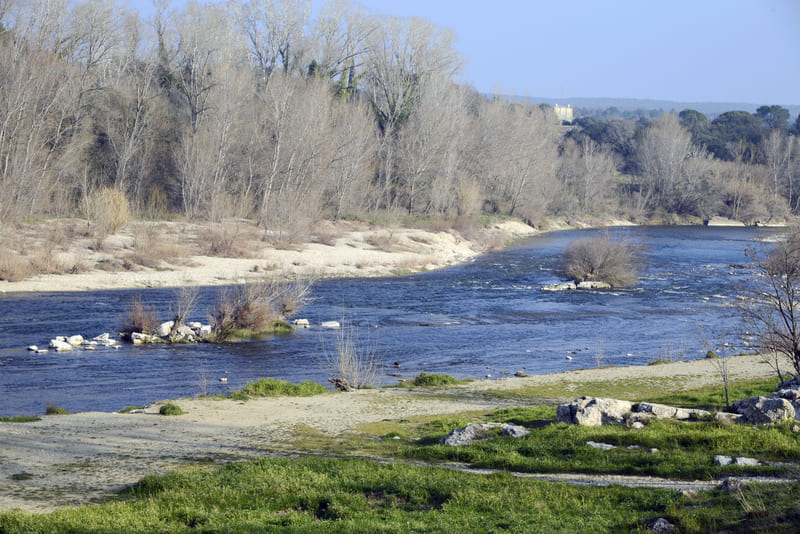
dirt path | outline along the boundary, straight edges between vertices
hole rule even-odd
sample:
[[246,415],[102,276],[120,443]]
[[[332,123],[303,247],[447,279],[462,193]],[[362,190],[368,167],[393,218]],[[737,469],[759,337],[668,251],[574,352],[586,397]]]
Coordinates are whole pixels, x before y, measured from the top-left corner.
[[[586,381],[668,377],[680,381],[685,388],[719,383],[710,361],[700,360],[657,366],[594,369],[548,375],[475,382],[447,390],[447,395],[430,391],[387,388],[316,396],[251,399],[246,402],[208,398],[182,399],[175,401],[187,414],[171,418],[158,415],[159,405],[154,405],[139,413],[118,414],[96,412],[44,417],[41,421],[29,423],[0,423],[0,510],[15,508],[36,511],[47,511],[58,507],[92,502],[137,481],[149,473],[162,473],[186,463],[207,460],[222,462],[261,457],[290,449],[295,429],[301,425],[331,436],[357,429],[367,423],[426,415],[493,409],[512,402],[484,393],[490,390],[506,390],[535,385],[556,385],[563,389],[565,397],[579,396],[579,384]],[[771,370],[757,357],[731,358],[732,378],[768,376]],[[563,474],[567,478],[581,475]]]

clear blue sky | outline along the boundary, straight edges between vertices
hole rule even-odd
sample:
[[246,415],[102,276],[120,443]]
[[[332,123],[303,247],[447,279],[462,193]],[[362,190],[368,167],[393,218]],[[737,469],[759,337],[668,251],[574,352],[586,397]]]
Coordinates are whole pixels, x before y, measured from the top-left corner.
[[[735,102],[789,105],[800,104],[800,0],[482,0],[363,0],[358,2],[377,13],[425,18],[439,26],[453,29],[459,38],[455,46],[467,60],[460,79],[482,91],[567,99],[571,97],[613,97],[660,99],[687,102]],[[150,7],[150,0],[131,0],[131,6]],[[324,0],[312,0],[316,9]],[[185,0],[173,0],[173,5],[181,5]]]

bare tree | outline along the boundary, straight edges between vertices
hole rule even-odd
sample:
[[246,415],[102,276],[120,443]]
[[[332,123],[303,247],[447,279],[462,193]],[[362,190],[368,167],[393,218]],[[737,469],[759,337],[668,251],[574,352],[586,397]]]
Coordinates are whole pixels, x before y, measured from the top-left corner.
[[553,197],[557,156],[555,120],[540,108],[522,104],[513,104],[498,99],[483,103],[481,117],[486,132],[484,142],[487,187],[490,200],[495,204],[494,209],[506,215],[520,217],[533,222],[544,216]]
[[239,6],[237,17],[238,27],[248,40],[249,52],[253,62],[260,73],[264,86],[276,70],[281,69],[285,73],[291,73],[302,65],[305,54],[304,31],[309,23],[312,3],[308,0],[248,0]]
[[396,134],[410,115],[420,88],[431,75],[453,76],[461,67],[461,59],[453,47],[454,36],[452,32],[441,30],[421,19],[402,19],[394,17],[380,18],[380,27],[370,35],[366,58],[365,92],[375,111],[380,129],[383,134],[380,155],[382,162],[380,170],[383,185],[382,200],[384,207],[393,207],[393,184],[397,150],[395,144]]
[[317,63],[317,73],[335,80],[338,76],[337,93],[353,95],[356,88],[356,80],[361,69],[369,37],[377,28],[377,21],[369,15],[364,7],[346,0],[332,0],[323,4],[319,14],[314,21],[309,45],[314,47],[311,52]]
[[781,364],[788,364],[796,375],[800,375],[800,233],[795,229],[785,240],[777,243],[767,251],[750,249],[747,255],[755,261],[754,274],[740,304],[747,328],[755,337],[755,345],[783,381],[784,371]]
[[578,208],[584,213],[602,213],[607,209],[612,193],[610,186],[611,181],[616,171],[613,158],[605,149],[587,136],[582,138],[579,142],[569,140],[564,148],[558,172],[559,179],[566,185],[569,197],[577,200]]

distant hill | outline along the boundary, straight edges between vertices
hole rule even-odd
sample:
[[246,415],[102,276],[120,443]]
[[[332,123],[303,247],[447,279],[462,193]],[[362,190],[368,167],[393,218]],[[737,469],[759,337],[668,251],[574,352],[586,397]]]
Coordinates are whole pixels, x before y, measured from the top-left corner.
[[[510,101],[519,102],[528,101],[535,104],[542,103],[552,105],[558,104],[563,106],[570,105],[577,110],[605,110],[611,108],[616,108],[623,111],[645,110],[667,112],[679,112],[686,109],[693,109],[701,112],[711,119],[727,111],[739,110],[753,113],[762,105],[773,105],[773,102],[766,102],[757,104],[732,102],[683,102],[663,100],[620,98],[559,98],[537,97],[525,97],[517,95],[509,96]],[[800,104],[794,105],[778,104],[790,111],[793,120],[800,112]]]

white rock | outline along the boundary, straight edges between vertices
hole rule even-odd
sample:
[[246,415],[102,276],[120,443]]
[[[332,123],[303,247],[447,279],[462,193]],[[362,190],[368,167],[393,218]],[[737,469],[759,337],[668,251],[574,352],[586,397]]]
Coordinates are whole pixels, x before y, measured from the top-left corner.
[[587,441],[585,444],[590,447],[597,449],[604,450],[611,450],[616,448],[617,447],[611,444],[610,444],[591,441]]
[[641,422],[637,421],[631,424],[631,428],[638,430],[642,429],[646,426]]
[[540,287],[543,291],[561,291],[574,290],[577,286],[572,282],[565,283],[555,283]]
[[610,289],[612,286],[606,282],[600,281],[584,281],[577,284],[577,289]]
[[321,326],[324,328],[337,329],[341,326],[339,322],[337,321],[326,321],[321,323]]
[[154,337],[150,335],[137,332],[133,332],[131,335],[131,339],[134,344],[142,344],[153,343]]
[[32,346],[28,346],[27,349],[29,351],[35,352],[38,351],[38,346],[34,345],[30,345]]
[[758,424],[773,424],[780,421],[795,419],[795,410],[793,405],[787,400],[782,398],[768,397],[753,397],[734,402],[731,406],[735,411],[743,416],[742,420],[747,423]]
[[757,466],[761,465],[757,459],[745,457],[737,457],[734,461],[735,465],[746,466]]
[[612,399],[589,397],[583,397],[568,404],[557,406],[557,421],[586,426],[598,426],[606,424],[622,424],[627,416],[632,410],[633,402]]
[[165,337],[169,335],[174,325],[174,321],[168,321],[160,324],[157,330],[157,335],[160,337]]
[[188,322],[186,325],[190,328],[194,330],[199,330],[201,329],[203,325],[199,322],[194,321],[192,322]]
[[58,352],[64,352],[71,351],[73,347],[68,343],[61,336],[61,339],[57,338],[50,341],[49,347],[54,349]]
[[84,338],[80,335],[74,335],[69,337],[66,341],[73,347],[77,347],[81,346],[84,342]]
[[49,351],[46,349],[37,349],[35,352],[35,353],[40,354],[46,353]]
[[309,328],[310,326],[308,319],[297,319],[293,320],[293,325],[298,326],[298,327]]
[[714,460],[715,464],[719,466],[723,466],[730,465],[734,461],[732,457],[723,455],[716,455],[715,457],[714,455]]
[[203,337],[208,337],[211,333],[213,328],[209,325],[202,325],[200,329],[199,330],[199,335]]
[[93,338],[93,340],[99,342],[103,343],[109,341],[110,339],[110,334],[108,333],[103,333]]

